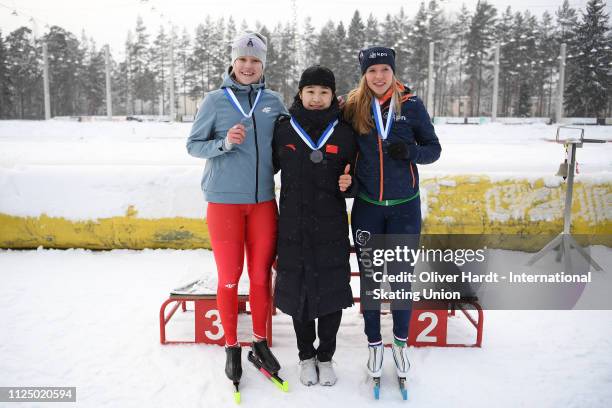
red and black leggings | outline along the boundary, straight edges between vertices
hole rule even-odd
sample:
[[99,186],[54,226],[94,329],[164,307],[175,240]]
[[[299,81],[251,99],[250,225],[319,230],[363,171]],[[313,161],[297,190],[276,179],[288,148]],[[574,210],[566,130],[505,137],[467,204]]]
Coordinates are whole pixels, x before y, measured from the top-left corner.
[[276,250],[277,224],[277,205],[275,199],[255,204],[232,204],[208,203],[207,218],[209,233],[218,273],[217,302],[227,346],[237,345],[238,284],[243,268],[245,248],[247,257],[247,265],[250,284],[249,297],[254,337],[266,339],[266,324],[270,306],[270,273]]

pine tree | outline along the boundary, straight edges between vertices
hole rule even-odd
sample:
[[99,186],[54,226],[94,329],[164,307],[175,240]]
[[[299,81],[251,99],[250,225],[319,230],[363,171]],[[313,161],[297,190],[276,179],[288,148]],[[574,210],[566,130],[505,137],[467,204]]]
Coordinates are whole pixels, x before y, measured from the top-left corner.
[[232,62],[231,59],[231,53],[227,53],[227,44],[224,43],[226,27],[224,18],[219,18],[214,26],[211,37],[211,42],[204,48],[212,55],[212,68],[210,81],[214,88],[217,88],[221,85],[223,76]]
[[[119,70],[120,63],[117,62],[113,56],[113,49],[109,45],[109,67],[110,73],[109,78],[111,86],[111,95],[110,95],[112,106],[112,114],[114,115],[122,112],[122,105],[124,101],[121,98],[122,92],[120,88],[122,83]],[[105,85],[106,87],[105,54],[104,49],[102,47],[100,55],[104,63],[101,66],[101,72],[104,72],[104,79],[102,82],[104,89],[103,95],[104,95],[103,111],[106,115],[106,92]],[[85,65],[83,62],[83,70],[85,69]]]
[[240,32],[244,32],[249,31],[249,27],[245,19],[244,18],[241,22],[240,28]]
[[280,65],[279,52],[278,48],[273,40],[273,36],[267,28],[266,26],[260,26],[257,30],[258,32],[266,37],[268,41],[267,45],[266,66],[264,72],[265,73],[266,87],[280,93],[282,87],[281,76],[281,69]]
[[534,58],[536,53],[534,29],[536,31],[537,22],[534,16],[527,10],[523,15],[517,12],[515,25],[517,30],[516,35],[518,43],[519,77],[519,84],[518,97],[516,111],[519,117],[527,117],[531,115],[531,98],[533,94],[536,62]]
[[15,100],[13,104],[15,108],[15,113],[13,117],[20,119],[37,119],[44,117],[44,108],[42,91],[42,43],[34,41],[32,31],[26,27],[20,27],[9,34],[6,39],[7,50],[9,69],[9,73],[12,83]]
[[356,64],[352,63],[346,52],[343,52],[347,39],[347,32],[341,20],[337,26],[334,34],[336,46],[333,52],[335,58],[335,62],[331,68],[336,74],[336,93],[339,95],[347,94],[353,86],[348,75],[344,75],[344,73],[352,72],[356,69]]
[[85,94],[88,86],[85,84],[85,80],[87,68],[87,64],[91,57],[89,54],[90,53],[91,43],[95,40],[92,38],[88,38],[84,28],[81,32],[81,38],[78,46],[80,59],[77,63],[76,70],[76,78],[75,78],[77,86],[76,93],[76,111],[73,113],[80,115],[87,114],[87,99]]
[[500,88],[500,95],[498,95],[501,101],[498,105],[498,111],[503,116],[509,116],[513,91],[512,86],[516,72],[516,42],[512,36],[512,31],[514,16],[510,5],[501,15],[496,26],[496,32],[495,37],[500,46],[499,78]]
[[187,97],[188,87],[193,86],[194,78],[194,74],[196,73],[194,61],[190,47],[191,40],[187,30],[183,29],[182,35],[175,48],[176,52],[176,57],[177,75],[179,79],[179,87],[177,88],[182,95],[183,101],[183,115],[187,114],[186,108],[187,106]]
[[128,98],[128,92],[127,59],[118,62],[116,69],[111,74],[111,78],[113,86],[112,90],[113,94],[113,114],[124,115],[131,115],[133,112],[130,104],[131,102]]
[[130,51],[130,67],[131,69],[130,76],[133,86],[133,98],[139,101],[139,113],[144,114],[144,103],[153,101],[156,96],[155,88],[155,79],[149,68],[149,35],[146,31],[146,28],[140,15],[137,19],[137,23],[135,31],[135,38]]
[[295,93],[297,72],[296,68],[297,64],[296,58],[297,54],[295,43],[295,31],[291,23],[287,23],[283,28],[279,23],[275,29],[275,37],[281,39],[277,43],[278,47],[277,62],[277,71],[280,76],[280,94],[287,105],[291,102]]
[[[179,40],[175,25],[170,28],[168,55],[168,94],[169,114],[171,106],[174,110],[175,116],[172,120],[176,120],[176,116],[178,113],[178,96],[177,75],[180,75],[180,64],[177,58],[177,48],[179,45]],[[170,87],[172,87],[174,94],[174,99],[171,98],[170,91]]]
[[81,78],[84,90],[85,108],[87,115],[95,115],[100,113],[99,110],[104,106],[105,100],[105,56],[104,49],[97,50],[95,42],[93,40],[88,44],[90,48],[88,51],[88,60],[86,63],[83,77]]
[[12,81],[9,73],[8,64],[8,57],[4,39],[3,40],[1,29],[0,31],[0,119],[6,119],[10,117],[13,107]]
[[389,37],[394,39],[394,42],[385,45],[392,48],[396,51],[396,76],[401,80],[403,80],[405,70],[409,63],[411,50],[408,46],[408,37],[406,33],[411,24],[407,15],[401,6],[399,12],[394,15],[391,20],[391,27],[393,34]]
[[425,92],[425,87],[428,74],[429,54],[429,48],[428,15],[426,9],[425,3],[421,2],[419,8],[412,25],[413,31],[408,33],[408,37],[411,45],[410,49],[411,53],[409,57],[410,62],[407,66],[407,75],[412,81],[413,86],[412,90],[423,97]]
[[[149,59],[150,63],[149,67],[154,79],[155,88],[153,106],[155,106],[155,99],[157,99],[161,105],[159,111],[162,115],[166,113],[165,104],[167,97],[167,79],[169,62],[168,58],[169,44],[169,39],[165,31],[163,26],[160,26],[158,33],[149,51],[150,55]],[[156,111],[154,108],[154,114]]]
[[486,68],[486,64],[488,56],[487,51],[491,46],[496,19],[496,9],[486,1],[479,0],[477,4],[475,12],[471,22],[466,52],[467,54],[467,62],[466,71],[469,81],[470,111],[472,116],[480,115],[483,78],[483,72]]
[[232,16],[230,15],[227,23],[226,30],[224,34],[225,39],[224,39],[226,55],[231,55],[232,43],[236,37],[238,33],[237,32],[236,25]]
[[312,18],[308,16],[305,20],[303,33],[301,35],[301,39],[300,43],[302,47],[301,54],[303,57],[299,64],[300,72],[312,65],[319,63],[319,58],[317,47],[318,38],[316,34],[314,26],[312,24]]
[[[579,52],[576,47],[576,35],[575,31],[578,24],[578,15],[576,9],[571,7],[568,0],[564,0],[563,3],[556,12],[557,31],[556,35],[558,46],[554,55],[559,56],[560,50],[560,44],[565,43],[566,45],[566,55],[578,54]],[[566,63],[565,70],[565,78],[568,78],[572,76],[572,71],[575,65]],[[555,61],[558,65],[559,61],[556,58]]]
[[455,34],[455,39],[454,46],[456,47],[455,51],[456,63],[454,80],[454,84],[452,88],[452,93],[458,106],[458,114],[467,116],[467,110],[461,99],[465,94],[465,89],[464,85],[465,77],[465,68],[467,44],[467,39],[471,22],[472,15],[465,5],[464,3],[457,16],[456,22],[451,24],[451,29]]
[[125,62],[119,67],[121,71],[120,74],[124,85],[120,88],[123,93],[126,107],[126,115],[133,115],[135,111],[135,100],[133,96],[134,89],[133,84],[133,80],[132,63],[131,59],[133,54],[132,50],[134,45],[133,42],[133,35],[131,30],[128,30],[125,45]]
[[210,51],[213,47],[213,39],[212,35],[213,27],[213,23],[209,15],[204,19],[204,24],[200,24],[196,27],[194,44],[192,51],[194,80],[190,92],[190,96],[194,97],[198,96],[201,98],[214,87],[214,80],[211,82],[211,78],[214,74],[213,59],[218,58]]
[[442,10],[440,9],[439,4],[436,0],[430,0],[427,8],[428,22],[428,32],[430,36],[430,40],[436,42],[441,41],[447,34],[447,28],[449,25],[445,18]]
[[[340,51],[344,50],[343,63],[347,70],[343,71],[343,75],[346,79],[347,88],[351,89],[357,86],[361,77],[359,69],[356,69],[358,61],[358,57],[359,51],[363,48],[365,41],[365,28],[358,10],[357,9],[354,13],[349,26],[346,41],[346,46],[340,49]],[[336,73],[337,77],[340,73]]]
[[397,42],[399,38],[399,34],[396,27],[396,22],[394,18],[391,14],[387,14],[383,23],[382,24],[382,28],[380,36],[380,41],[382,46],[392,47]]
[[89,48],[85,53],[86,58],[83,73],[79,79],[83,89],[84,114],[89,115],[95,115],[99,113],[98,110],[104,105],[105,97],[106,74],[105,69],[104,49],[98,50],[93,39],[85,43]]
[[538,46],[536,50],[536,58],[538,62],[537,78],[538,94],[538,110],[537,115],[550,117],[551,113],[552,97],[552,90],[553,84],[552,77],[555,65],[554,63],[558,48],[558,44],[556,40],[553,19],[550,13],[544,12],[538,28],[537,37]]
[[[330,19],[322,28],[318,40],[318,44],[317,48],[319,53],[319,57],[320,64],[329,68],[335,73],[338,73],[338,57],[339,45],[337,41],[337,36],[335,24]],[[338,91],[338,84],[336,84],[337,88]]]
[[428,5],[427,13],[429,18],[428,25],[429,41],[435,43],[434,56],[434,92],[433,109],[432,116],[445,111],[447,87],[446,80],[450,66],[449,62],[451,50],[450,29],[449,31],[450,23],[445,17],[436,0],[431,0]]
[[578,23],[578,16],[576,10],[569,6],[569,0],[564,0],[562,5],[556,12],[558,28],[559,38],[559,43],[565,43],[569,45],[573,43],[574,36],[575,32],[575,28]]
[[372,13],[370,13],[367,20],[365,27],[364,43],[361,48],[368,48],[373,46],[380,45],[381,42],[380,37],[380,33],[379,24],[378,20],[374,17]]
[[51,116],[73,115],[76,110],[76,87],[75,78],[77,75],[75,61],[79,60],[78,40],[73,34],[58,26],[51,26],[49,32],[43,38],[47,42],[50,59],[49,69],[50,83]]
[[232,54],[232,43],[236,37],[238,33],[236,29],[236,23],[234,22],[234,18],[230,15],[225,26],[225,30],[222,36],[221,44],[218,45],[217,51],[218,55],[223,62],[219,65],[221,68],[221,72],[220,77],[222,77],[224,72],[232,62],[230,58]]
[[589,0],[576,31],[576,46],[580,52],[568,64],[572,64],[573,68],[567,82],[564,101],[568,116],[603,117],[606,112],[612,81],[610,75],[610,65],[612,61],[610,50],[612,43],[610,36],[608,22],[609,16],[604,12],[605,4],[602,0]]

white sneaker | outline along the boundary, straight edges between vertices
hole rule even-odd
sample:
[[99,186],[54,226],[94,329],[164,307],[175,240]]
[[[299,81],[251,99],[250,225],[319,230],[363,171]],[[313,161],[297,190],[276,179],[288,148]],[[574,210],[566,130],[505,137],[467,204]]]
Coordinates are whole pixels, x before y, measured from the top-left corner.
[[398,377],[405,378],[410,367],[410,363],[408,359],[408,347],[404,344],[403,348],[392,343],[392,348],[393,356],[395,361],[396,369]]
[[380,377],[382,372],[382,368],[384,353],[384,346],[382,343],[378,345],[369,345],[368,348],[369,352],[369,356],[367,365],[368,373],[372,377]]
[[317,364],[319,372],[319,383],[324,386],[333,386],[337,381],[337,377],[334,370],[332,361],[324,362],[317,361]]
[[316,368],[316,361],[315,357],[309,359],[300,361],[299,364],[300,379],[301,383],[307,386],[315,385],[318,381],[318,378]]

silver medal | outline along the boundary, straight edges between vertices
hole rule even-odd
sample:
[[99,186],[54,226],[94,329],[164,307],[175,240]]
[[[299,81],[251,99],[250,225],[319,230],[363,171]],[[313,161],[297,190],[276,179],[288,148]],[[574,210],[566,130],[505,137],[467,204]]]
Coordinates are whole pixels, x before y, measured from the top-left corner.
[[314,163],[320,163],[323,159],[323,153],[319,150],[313,150],[310,154],[310,160]]
[[312,151],[309,156],[310,160],[314,163],[320,163],[323,159],[324,156],[320,149],[324,146],[327,141],[331,136],[334,131],[335,127],[338,123],[338,118],[332,122],[331,121],[321,136],[317,144],[314,143],[311,138],[301,127],[292,116],[290,120],[291,125],[295,131],[298,135]]

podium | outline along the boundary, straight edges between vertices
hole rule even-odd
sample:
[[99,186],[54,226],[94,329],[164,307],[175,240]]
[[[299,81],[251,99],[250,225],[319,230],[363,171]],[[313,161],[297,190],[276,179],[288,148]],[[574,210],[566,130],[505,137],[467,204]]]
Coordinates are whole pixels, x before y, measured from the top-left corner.
[[[167,299],[162,304],[159,312],[160,334],[160,344],[184,344],[199,343],[225,345],[225,339],[217,304],[217,295],[198,280],[172,291]],[[166,333],[166,326],[180,307],[183,312],[189,311],[188,305],[193,305],[194,338],[190,339],[176,340],[168,340]],[[238,294],[238,312],[248,314],[247,305],[249,298],[247,294]],[[272,347],[272,319],[273,307],[267,317],[266,332],[268,344]],[[250,341],[240,341],[242,346],[250,345]]]
[[[408,334],[408,345],[419,347],[482,347],[484,316],[483,311],[476,298],[469,298],[464,300],[446,301],[434,301],[414,302]],[[191,344],[196,343],[225,345],[224,335],[217,306],[216,293],[202,281],[197,280],[172,291],[167,299],[162,303],[159,313],[160,335],[160,343],[164,345],[171,344]],[[167,325],[180,307],[182,312],[193,311],[193,320],[194,334],[193,338],[178,340],[168,340],[166,331]],[[449,320],[460,317],[465,317],[468,325],[475,330],[475,341],[468,343],[449,342]],[[273,317],[276,313],[275,308],[271,306],[267,321],[267,341],[272,346],[272,332]],[[250,314],[246,306],[249,301],[248,294],[238,294],[239,313]],[[351,272],[351,277],[359,277],[359,272]],[[360,303],[360,297],[353,297],[355,303]],[[242,346],[250,345],[250,341],[241,343]],[[193,305],[192,309],[187,306]]]

